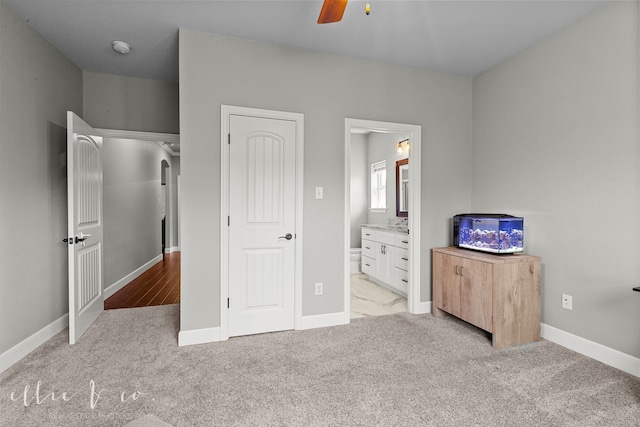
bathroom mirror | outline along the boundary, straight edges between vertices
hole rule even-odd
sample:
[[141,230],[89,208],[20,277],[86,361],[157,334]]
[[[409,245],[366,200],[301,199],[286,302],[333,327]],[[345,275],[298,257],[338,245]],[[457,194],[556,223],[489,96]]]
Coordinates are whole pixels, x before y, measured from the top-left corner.
[[396,217],[408,217],[409,184],[409,173],[408,158],[396,161]]

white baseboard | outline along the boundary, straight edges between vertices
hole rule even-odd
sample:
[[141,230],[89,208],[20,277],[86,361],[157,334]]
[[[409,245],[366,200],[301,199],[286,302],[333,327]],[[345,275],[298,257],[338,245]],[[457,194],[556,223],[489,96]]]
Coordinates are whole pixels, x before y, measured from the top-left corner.
[[412,314],[429,314],[431,313],[432,301],[428,301],[424,302],[418,302],[417,305],[417,310]]
[[158,262],[162,260],[162,254],[160,254],[137,269],[106,288],[103,293],[105,299],[109,298],[129,283],[134,280],[141,275]]
[[640,359],[619,351],[586,339],[561,330],[551,326],[541,323],[541,337],[547,340],[555,343],[620,370],[640,378]]
[[221,341],[221,331],[220,327],[209,328],[201,329],[180,331],[178,335],[178,345],[182,346],[200,344]]
[[165,253],[169,253],[178,252],[180,251],[180,247],[178,246],[172,246],[174,247],[166,248],[165,249]]
[[336,313],[332,313],[319,315],[305,316],[301,317],[298,323],[295,328],[297,330],[311,329],[316,328],[340,325],[343,325],[349,322],[344,320],[348,318],[344,312],[338,312]]
[[54,336],[63,330],[68,326],[69,318],[67,313],[61,317],[22,341],[0,355],[0,373],[4,372],[7,369],[41,345]]

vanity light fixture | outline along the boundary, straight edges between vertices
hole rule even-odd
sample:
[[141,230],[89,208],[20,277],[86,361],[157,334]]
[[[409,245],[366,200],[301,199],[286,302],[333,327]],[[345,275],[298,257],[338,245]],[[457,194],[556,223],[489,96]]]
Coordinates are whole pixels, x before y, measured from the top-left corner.
[[404,154],[408,154],[410,147],[409,139],[405,139],[397,143],[397,154],[400,155]]
[[367,2],[365,7],[365,11],[366,15],[369,15],[371,10],[370,11],[370,6],[369,2]]
[[112,41],[112,48],[117,52],[123,55],[125,55],[129,54],[131,50],[131,46],[127,43],[122,41],[114,40],[116,41]]

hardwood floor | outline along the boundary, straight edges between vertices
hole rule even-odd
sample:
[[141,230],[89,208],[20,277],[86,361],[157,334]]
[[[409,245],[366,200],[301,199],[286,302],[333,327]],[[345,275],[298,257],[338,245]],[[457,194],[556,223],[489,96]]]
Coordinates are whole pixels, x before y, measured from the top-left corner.
[[153,266],[140,276],[128,284],[109,298],[105,300],[104,305],[105,310],[123,308],[128,308],[180,303],[180,252],[173,252],[169,254],[165,254],[163,260]]

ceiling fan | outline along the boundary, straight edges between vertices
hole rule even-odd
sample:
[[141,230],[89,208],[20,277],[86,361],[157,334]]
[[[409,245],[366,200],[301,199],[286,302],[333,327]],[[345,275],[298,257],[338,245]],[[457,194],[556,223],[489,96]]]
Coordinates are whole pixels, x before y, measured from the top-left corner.
[[342,19],[348,0],[324,0],[324,1],[317,23],[320,24],[338,22]]

